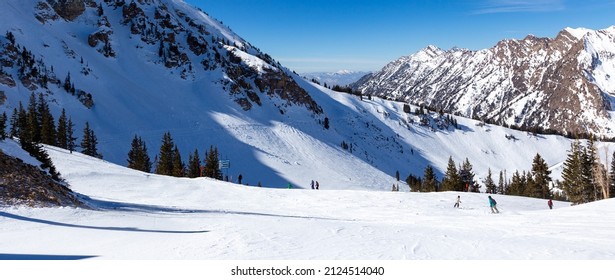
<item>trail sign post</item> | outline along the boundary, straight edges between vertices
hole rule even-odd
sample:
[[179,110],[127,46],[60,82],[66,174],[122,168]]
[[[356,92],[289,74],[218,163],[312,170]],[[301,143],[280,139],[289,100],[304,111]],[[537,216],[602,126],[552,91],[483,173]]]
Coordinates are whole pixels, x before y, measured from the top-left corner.
[[[222,171],[222,169],[228,169],[230,168],[230,160],[219,160],[219,167]],[[228,170],[227,170],[226,175],[226,181],[228,181]],[[224,181],[224,178],[223,179]]]

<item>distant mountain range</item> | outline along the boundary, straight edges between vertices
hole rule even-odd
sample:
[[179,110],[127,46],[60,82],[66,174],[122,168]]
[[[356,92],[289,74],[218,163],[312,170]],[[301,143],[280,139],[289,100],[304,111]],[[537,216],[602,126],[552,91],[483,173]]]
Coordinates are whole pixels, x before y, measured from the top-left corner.
[[414,54],[400,58],[388,64],[381,70],[361,79],[352,86],[366,94],[425,105],[437,109],[502,125],[514,126],[530,130],[553,132],[572,135],[593,133],[600,136],[615,137],[615,122],[611,116],[614,110],[615,80],[615,26],[602,30],[577,29],[565,28],[554,38],[540,38],[530,35],[521,40],[504,40],[496,44],[493,48],[475,51],[458,48],[443,50],[435,46],[429,46]]
[[313,79],[324,85],[325,83],[328,86],[336,86],[334,85],[343,86],[347,86],[357,81],[364,76],[372,72],[357,71],[341,70],[336,72],[315,72],[305,73],[299,74],[309,80]]

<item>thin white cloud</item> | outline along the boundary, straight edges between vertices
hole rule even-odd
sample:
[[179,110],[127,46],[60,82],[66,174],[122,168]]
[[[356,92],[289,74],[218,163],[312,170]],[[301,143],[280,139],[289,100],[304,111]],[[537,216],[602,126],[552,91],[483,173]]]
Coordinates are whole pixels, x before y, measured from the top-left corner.
[[547,12],[564,10],[566,7],[563,0],[487,0],[486,2],[475,10],[473,14],[482,14],[505,13],[537,12]]

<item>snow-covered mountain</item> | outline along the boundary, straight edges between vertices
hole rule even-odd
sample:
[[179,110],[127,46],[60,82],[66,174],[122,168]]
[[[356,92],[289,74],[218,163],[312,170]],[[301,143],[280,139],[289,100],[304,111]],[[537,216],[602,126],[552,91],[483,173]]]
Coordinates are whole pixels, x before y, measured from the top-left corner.
[[187,154],[197,148],[203,153],[212,145],[218,145],[222,156],[232,158],[236,172],[276,172],[254,163],[259,161],[252,156],[254,148],[244,144],[227,130],[226,117],[244,119],[251,124],[257,123],[267,126],[284,122],[297,116],[306,116],[305,121],[316,123],[325,119],[322,110],[298,83],[301,79],[211,17],[179,0],[76,0],[66,1],[11,0],[0,2],[0,111],[9,114],[22,103],[26,107],[31,93],[44,95],[56,119],[64,108],[76,124],[77,135],[88,121],[99,138],[99,149],[105,158],[121,164],[125,163],[130,140],[135,134],[143,137],[150,149],[153,158],[163,133],[169,130],[187,160]]
[[521,40],[503,40],[492,48],[476,51],[455,48],[446,51],[434,46],[429,46],[414,54],[403,57],[385,66],[382,70],[360,80],[353,86],[368,94],[421,104],[470,117],[478,118],[502,124],[556,131],[560,133],[590,133],[611,137],[615,136],[615,121],[611,118],[615,91],[615,26],[601,30],[576,29],[566,28],[554,38],[539,38],[531,35]]
[[[125,165],[132,138],[137,134],[145,141],[152,159],[157,155],[163,134],[169,130],[185,161],[196,148],[203,155],[210,145],[217,146],[221,159],[230,159],[230,168],[222,171],[234,180],[241,173],[245,184],[284,188],[289,182],[300,188],[309,187],[310,180],[318,180],[323,188],[390,190],[398,170],[402,181],[410,174],[421,177],[427,165],[434,166],[440,180],[450,155],[458,163],[469,158],[479,181],[490,167],[494,173],[503,170],[529,170],[532,158],[539,153],[554,170],[555,178],[571,141],[562,137],[529,134],[458,117],[458,129],[442,124],[442,116],[432,110],[426,118],[404,112],[404,104],[379,98],[365,99],[329,90],[299,77],[210,17],[178,0],[157,0],[125,1],[115,0],[59,1],[0,1],[0,103],[0,110],[10,115],[20,102],[26,106],[31,93],[43,94],[56,118],[64,108],[75,123],[78,138],[87,120],[99,140],[99,152],[110,162]],[[608,149],[613,150],[610,144],[600,143]],[[324,128],[325,118],[329,123],[329,129]]]
[[314,80],[318,82],[323,85],[325,84],[330,87],[335,85],[342,86],[347,86],[351,84],[356,82],[364,76],[370,74],[370,72],[345,70],[341,70],[336,72],[317,72],[301,73],[301,77],[302,76],[309,80]]

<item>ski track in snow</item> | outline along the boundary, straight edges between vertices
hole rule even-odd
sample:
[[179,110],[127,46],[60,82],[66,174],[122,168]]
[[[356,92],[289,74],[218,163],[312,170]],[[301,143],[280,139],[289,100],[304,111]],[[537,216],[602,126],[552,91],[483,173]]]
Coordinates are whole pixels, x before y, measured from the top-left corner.
[[[203,178],[194,179],[174,178],[143,173],[79,154],[49,147],[48,151],[60,171],[74,190],[83,196],[92,209],[7,207],[0,208],[0,246],[4,252],[12,254],[83,255],[103,259],[335,259],[436,260],[611,259],[615,258],[615,245],[610,241],[615,233],[615,201],[611,199],[569,208],[567,203],[555,202],[555,210],[548,210],[545,200],[519,197],[495,195],[501,214],[490,214],[486,194],[446,192],[442,193],[417,193],[380,191],[272,189],[244,186]],[[461,208],[455,209],[453,205],[457,195],[461,195]],[[11,146],[11,141],[3,141],[0,146],[4,150]]]

